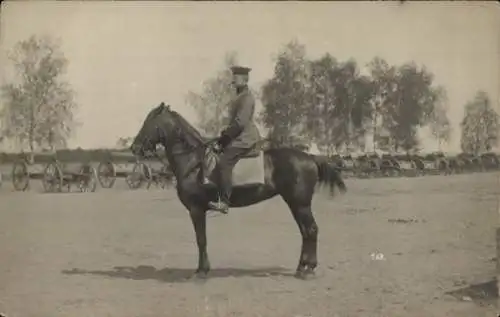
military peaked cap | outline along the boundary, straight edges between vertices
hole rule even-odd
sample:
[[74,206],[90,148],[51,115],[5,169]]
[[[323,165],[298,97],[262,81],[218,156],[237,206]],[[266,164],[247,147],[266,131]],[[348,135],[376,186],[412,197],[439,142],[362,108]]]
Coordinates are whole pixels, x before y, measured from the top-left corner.
[[248,75],[251,70],[251,68],[240,66],[233,66],[232,65],[231,70],[234,75]]

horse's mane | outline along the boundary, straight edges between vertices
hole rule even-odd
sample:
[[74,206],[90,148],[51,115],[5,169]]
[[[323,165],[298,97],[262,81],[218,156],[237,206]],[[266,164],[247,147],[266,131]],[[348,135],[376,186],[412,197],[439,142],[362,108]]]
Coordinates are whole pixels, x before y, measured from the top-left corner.
[[[189,137],[188,139],[194,138],[196,142],[201,143],[205,143],[205,139],[196,128],[191,125],[184,117],[175,111],[171,110],[170,111],[170,112],[173,116],[179,125],[183,132],[187,134]],[[200,144],[191,144],[192,146],[196,146]]]

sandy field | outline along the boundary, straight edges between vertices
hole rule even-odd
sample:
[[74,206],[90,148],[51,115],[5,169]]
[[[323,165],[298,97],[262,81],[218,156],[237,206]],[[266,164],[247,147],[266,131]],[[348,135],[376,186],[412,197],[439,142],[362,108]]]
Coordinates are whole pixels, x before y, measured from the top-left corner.
[[495,229],[497,225],[497,203],[500,192],[499,172],[461,175],[382,179],[347,179],[348,194],[331,199],[321,192],[315,196],[314,211],[319,227],[319,265],[316,278],[306,281],[292,277],[298,260],[301,239],[296,225],[284,203],[278,198],[245,209],[232,209],[229,215],[211,215],[208,224],[208,246],[212,269],[209,280],[203,282],[188,280],[197,263],[197,251],[190,219],[172,190],[128,190],[121,179],[115,189],[99,189],[94,193],[41,194],[35,184],[30,192],[14,193],[10,183],[5,183],[0,191],[0,311],[8,317],[106,317],[195,317],[235,316],[312,317],[391,317],[496,316],[495,255]]

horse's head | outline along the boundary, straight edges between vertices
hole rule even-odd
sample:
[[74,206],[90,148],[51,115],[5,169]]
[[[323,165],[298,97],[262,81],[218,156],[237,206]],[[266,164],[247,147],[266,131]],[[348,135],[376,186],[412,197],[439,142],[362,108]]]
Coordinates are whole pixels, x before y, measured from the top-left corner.
[[195,149],[201,149],[205,142],[203,138],[197,130],[191,125],[178,113],[170,109],[170,106],[166,105],[162,102],[160,105],[150,111],[146,117],[142,126],[139,132],[135,138],[131,146],[131,150],[134,155],[143,157],[146,152],[154,152],[156,149],[156,145],[160,143],[164,145],[165,149],[180,146],[188,151]]
[[173,125],[170,114],[170,106],[166,105],[162,102],[160,105],[154,108],[149,112],[144,121],[142,126],[134,140],[130,148],[133,154],[137,156],[143,157],[146,152],[152,152],[156,150],[156,145],[160,143],[166,137],[169,127]]

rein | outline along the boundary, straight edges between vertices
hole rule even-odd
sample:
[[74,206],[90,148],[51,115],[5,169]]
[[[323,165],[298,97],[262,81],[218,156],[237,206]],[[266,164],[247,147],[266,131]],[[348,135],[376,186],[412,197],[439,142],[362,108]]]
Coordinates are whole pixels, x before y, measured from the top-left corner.
[[192,153],[202,148],[202,149],[207,150],[205,149],[213,147],[219,138],[214,138],[195,146],[192,145],[185,141],[183,137],[179,134],[178,137],[179,141],[183,143],[188,149],[183,150],[175,152],[173,151],[170,153],[174,156],[183,155]]
[[[211,138],[206,141],[202,139],[200,143],[201,144],[193,145],[185,139],[187,138],[182,133],[188,133],[187,131],[183,131],[182,127],[177,126],[174,134],[169,137],[175,137],[180,142],[187,148],[179,151],[171,151],[169,155],[176,156],[193,153],[199,151],[197,150],[203,149],[203,156],[198,158],[198,162],[191,167],[186,171],[184,176],[189,174],[199,167],[204,168],[204,158],[207,154],[207,149],[214,149],[217,141],[220,137]],[[166,133],[161,127],[157,126],[156,128],[160,136],[161,144],[162,142],[167,153],[167,140]],[[164,161],[160,154],[159,155],[156,149],[148,153],[153,157],[157,159],[165,165],[167,165]],[[269,140],[267,138],[260,140],[256,145],[255,143],[255,148],[259,148],[264,143]],[[195,138],[199,139],[198,135]],[[145,141],[150,141],[146,139]]]
[[[188,143],[180,132],[178,130],[175,136],[178,140],[180,142],[187,147],[187,149],[175,152],[173,151],[169,153],[173,156],[176,156],[193,153],[200,149],[204,149],[204,157],[206,154],[206,149],[213,147],[219,138],[213,138],[194,146]],[[145,156],[149,156],[153,157],[157,159],[165,165],[167,166],[170,164],[165,163],[164,159],[156,150],[148,152]],[[200,166],[204,169],[203,164],[204,159],[202,157],[197,164],[195,164],[184,173],[184,176],[188,175]],[[163,129],[157,128],[161,134],[161,139],[165,140]],[[164,146],[166,153],[167,151],[166,142],[162,142]]]

